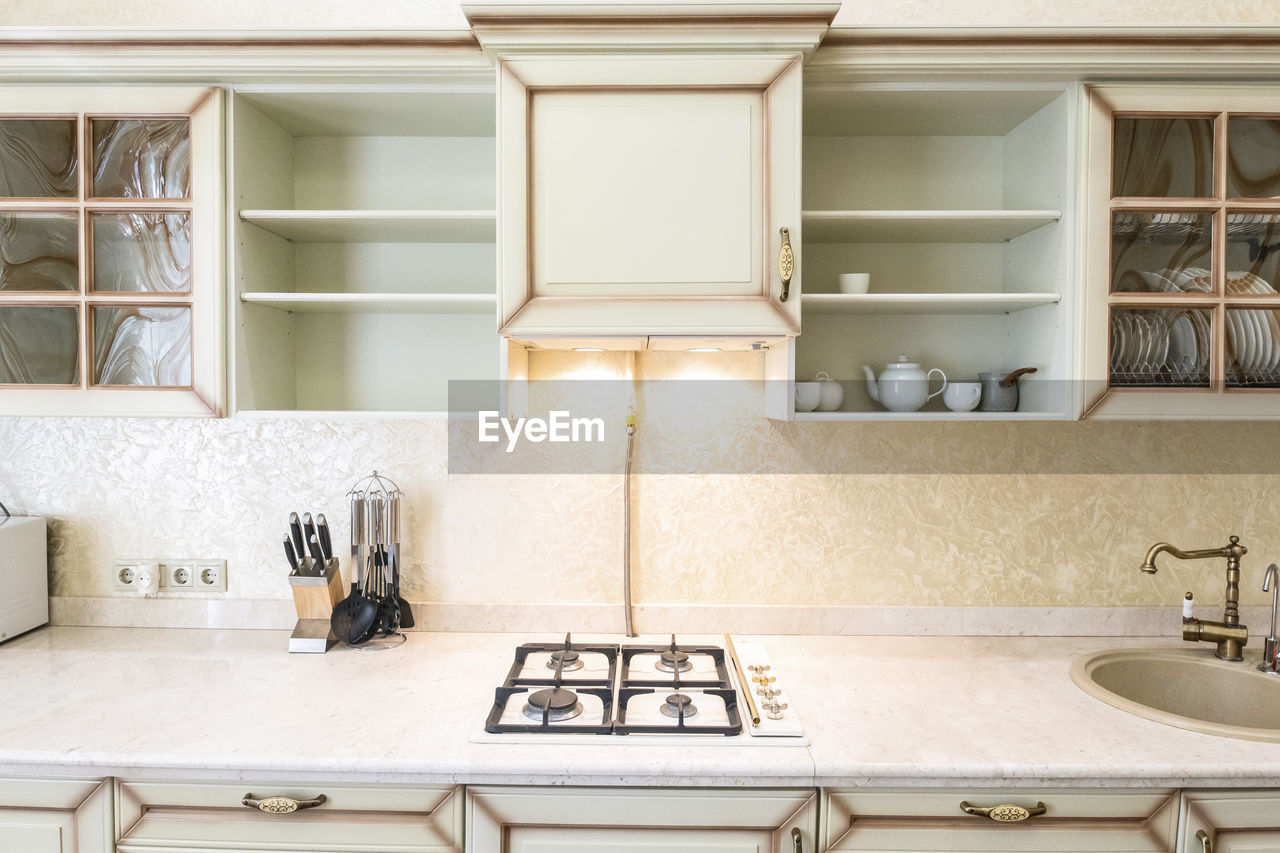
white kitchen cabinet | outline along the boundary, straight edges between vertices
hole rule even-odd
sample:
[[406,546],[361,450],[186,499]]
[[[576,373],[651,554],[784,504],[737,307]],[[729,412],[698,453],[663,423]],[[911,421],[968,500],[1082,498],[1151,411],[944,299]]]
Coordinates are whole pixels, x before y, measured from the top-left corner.
[[623,853],[666,853],[671,850],[723,853],[813,853],[816,829],[816,794],[811,790],[776,791],[747,789],[710,790],[598,788],[531,788],[474,786],[467,789],[468,853],[541,853],[608,850]]
[[[312,853],[455,853],[462,849],[462,791],[452,786],[373,786],[306,784],[132,782],[117,780],[119,853],[159,853],[179,849],[195,853],[305,851]],[[258,800],[279,796],[304,802],[325,796],[322,804],[288,813],[267,813],[241,803],[251,795]]]
[[497,380],[501,349],[495,319],[494,101],[492,80],[460,72],[453,78],[443,71],[434,84],[333,86],[259,85],[236,87],[232,107],[232,191],[234,359],[233,396],[238,414],[346,412],[446,412],[449,380]]
[[[940,790],[825,789],[823,795],[820,851],[895,851],[921,853],[1030,853],[1034,851],[1096,851],[1110,853],[1175,853],[1179,816],[1177,791],[1120,789],[1093,791],[1042,789],[952,789]],[[1008,822],[966,812],[964,806],[977,810],[1007,805],[1016,808],[995,811],[996,817],[1024,819]],[[1184,847],[1184,853],[1203,853]]]
[[1090,416],[1124,418],[1280,418],[1280,171],[1280,91],[1273,86],[1164,84],[1099,86],[1089,89],[1085,175],[1087,204],[1082,372],[1086,384],[1085,409]]
[[113,849],[111,783],[100,780],[23,778],[19,779],[0,779],[0,850],[16,853],[111,853]]
[[1184,792],[1182,800],[1182,821],[1178,853],[1273,853],[1280,850],[1280,792],[1249,790],[1189,790]]
[[784,339],[800,332],[800,265],[779,261],[800,243],[801,63],[831,21],[835,5],[758,4],[739,8],[698,7],[696,23],[678,3],[610,7],[575,4],[538,4],[464,3],[480,43],[498,60],[499,256],[499,321],[502,335],[532,342],[541,337],[732,336]]
[[129,416],[206,416],[223,414],[225,399],[223,91],[214,88],[182,86],[86,86],[7,86],[0,89],[0,412],[7,414]]
[[[797,420],[928,419],[1034,419],[1074,417],[1076,406],[1072,379],[1075,288],[1073,240],[1076,88],[1061,85],[943,82],[880,83],[848,81],[848,70],[859,58],[836,49],[817,71],[807,71],[804,110],[804,334],[796,340],[795,379],[810,380],[823,371],[844,384],[844,402],[838,412],[793,413]],[[1019,409],[1010,413],[951,413],[937,396],[919,412],[891,413],[869,397],[861,366],[869,365],[877,375],[902,353],[927,368],[941,368],[950,381],[977,381],[979,373],[1036,366],[1038,373],[1021,381]],[[837,276],[844,273],[869,273],[871,286],[866,294],[840,293]]]

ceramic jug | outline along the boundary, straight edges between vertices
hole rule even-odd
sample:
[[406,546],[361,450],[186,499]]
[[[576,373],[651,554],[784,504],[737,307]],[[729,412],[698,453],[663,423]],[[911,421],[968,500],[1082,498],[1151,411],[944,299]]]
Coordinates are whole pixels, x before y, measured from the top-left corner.
[[[872,399],[880,403],[888,410],[894,412],[910,412],[918,410],[930,399],[943,393],[947,385],[947,379],[942,370],[934,368],[926,372],[916,363],[910,361],[907,355],[900,355],[896,361],[887,365],[877,380],[872,368],[864,365],[862,369],[866,375],[868,391]],[[929,394],[928,385],[930,378],[935,371],[941,376],[942,385],[934,394]]]

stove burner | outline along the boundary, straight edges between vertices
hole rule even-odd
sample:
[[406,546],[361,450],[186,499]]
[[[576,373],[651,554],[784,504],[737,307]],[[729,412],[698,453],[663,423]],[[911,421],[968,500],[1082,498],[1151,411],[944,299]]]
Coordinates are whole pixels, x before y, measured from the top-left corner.
[[689,661],[689,657],[685,652],[668,650],[661,653],[659,660],[655,662],[655,668],[660,671],[669,672],[674,672],[678,671],[683,672],[692,669],[693,664]]
[[572,719],[581,714],[583,709],[575,692],[559,687],[537,691],[529,695],[523,711],[524,715],[539,722],[543,721],[544,712],[547,712],[547,722],[557,722]]
[[586,664],[582,661],[578,652],[570,649],[564,649],[551,652],[550,657],[546,664],[547,668],[554,670],[563,662],[561,671],[566,672],[582,669]]
[[660,713],[666,716],[674,718],[688,718],[697,714],[697,709],[692,700],[688,695],[676,693],[666,697],[665,704],[659,708]]

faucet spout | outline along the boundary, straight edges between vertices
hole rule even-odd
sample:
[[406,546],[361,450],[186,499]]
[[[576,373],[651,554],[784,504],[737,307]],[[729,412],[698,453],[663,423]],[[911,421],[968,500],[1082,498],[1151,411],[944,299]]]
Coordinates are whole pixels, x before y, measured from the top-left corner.
[[1242,650],[1247,641],[1247,628],[1239,623],[1239,598],[1240,560],[1249,550],[1239,543],[1239,537],[1232,535],[1226,547],[1185,551],[1165,542],[1158,542],[1149,549],[1139,570],[1152,575],[1157,572],[1156,558],[1165,551],[1175,558],[1182,560],[1225,558],[1227,577],[1224,614],[1222,622],[1202,622],[1196,619],[1184,625],[1183,636],[1188,641],[1208,641],[1217,643],[1217,657],[1225,660],[1238,661],[1243,659]]

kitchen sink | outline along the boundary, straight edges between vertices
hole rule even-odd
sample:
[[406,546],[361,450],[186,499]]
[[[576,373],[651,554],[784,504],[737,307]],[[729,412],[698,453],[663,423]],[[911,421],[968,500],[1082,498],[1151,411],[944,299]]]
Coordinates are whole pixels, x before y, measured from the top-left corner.
[[1268,675],[1256,670],[1257,658],[1240,663],[1228,663],[1216,659],[1210,649],[1166,650],[1132,649],[1094,652],[1079,659],[1072,665],[1071,678],[1083,691],[1119,709],[1161,723],[1208,734],[1252,740],[1280,742],[1280,675]]

